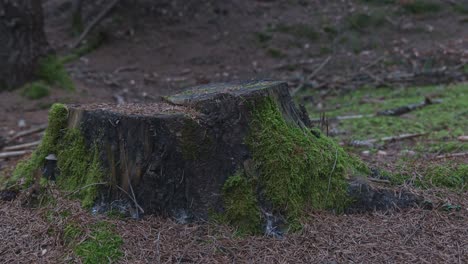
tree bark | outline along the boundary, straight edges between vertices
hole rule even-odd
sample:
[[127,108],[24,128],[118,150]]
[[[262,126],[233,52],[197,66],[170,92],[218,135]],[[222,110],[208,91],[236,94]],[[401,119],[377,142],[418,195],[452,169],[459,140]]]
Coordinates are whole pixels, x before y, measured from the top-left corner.
[[0,90],[11,89],[16,88],[35,78],[35,72],[39,58],[48,52],[49,46],[45,35],[43,25],[44,27],[41,1],[35,0],[0,0],[0,60],[3,64],[0,68]]

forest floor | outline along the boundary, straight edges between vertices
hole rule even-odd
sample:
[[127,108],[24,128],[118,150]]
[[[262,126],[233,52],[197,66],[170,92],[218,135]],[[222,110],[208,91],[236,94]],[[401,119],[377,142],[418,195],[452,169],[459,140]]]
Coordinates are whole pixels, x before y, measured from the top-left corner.
[[[92,263],[118,259],[123,263],[171,262],[224,263],[408,263],[468,263],[468,110],[468,1],[378,1],[368,0],[318,1],[259,1],[142,1],[136,6],[123,2],[98,27],[81,47],[72,50],[68,47],[76,38],[69,22],[69,6],[58,0],[45,1],[46,32],[51,46],[56,49],[75,85],[75,92],[53,87],[48,96],[33,100],[25,97],[22,89],[0,93],[0,144],[17,133],[46,123],[48,107],[54,102],[73,103],[106,102],[152,102],[160,96],[175,93],[191,86],[214,82],[264,78],[288,81],[298,103],[304,104],[316,125],[373,167],[373,177],[392,188],[405,188],[422,196],[432,204],[431,209],[418,208],[350,215],[337,215],[330,212],[310,212],[301,231],[278,239],[267,237],[239,237],[234,230],[216,223],[177,224],[173,220],[147,216],[140,220],[123,219],[118,216],[93,215],[78,207],[77,202],[64,199],[52,188],[51,193],[58,202],[37,208],[25,207],[20,194],[15,201],[0,201],[0,263],[37,263],[85,262]],[[0,175],[7,178],[20,158],[0,159]],[[96,1],[84,7],[85,23],[98,13],[106,1]],[[420,104],[416,109],[397,115],[383,115],[384,111]],[[39,140],[40,134],[16,138],[12,145]],[[104,248],[92,258],[85,254],[94,247]]]

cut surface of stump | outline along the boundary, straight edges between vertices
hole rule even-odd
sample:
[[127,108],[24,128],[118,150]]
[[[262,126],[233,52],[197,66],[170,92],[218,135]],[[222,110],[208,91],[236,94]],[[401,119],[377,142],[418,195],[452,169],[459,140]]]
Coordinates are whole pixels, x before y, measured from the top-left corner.
[[42,167],[45,156],[51,153],[57,155],[57,185],[82,200],[84,206],[92,207],[97,210],[106,209],[132,210],[136,213],[154,214],[174,217],[183,222],[193,219],[215,218],[230,223],[246,233],[257,233],[262,230],[272,230],[283,224],[296,228],[305,208],[344,210],[353,202],[348,191],[350,177],[365,173],[367,169],[359,160],[350,156],[332,140],[307,126],[308,120],[304,120],[291,98],[287,84],[273,81],[256,81],[227,84],[217,84],[195,87],[182,93],[164,98],[163,102],[148,104],[128,104],[54,105],[50,111],[49,126],[42,144],[29,161],[22,164],[15,171],[16,177],[26,176],[35,168]]

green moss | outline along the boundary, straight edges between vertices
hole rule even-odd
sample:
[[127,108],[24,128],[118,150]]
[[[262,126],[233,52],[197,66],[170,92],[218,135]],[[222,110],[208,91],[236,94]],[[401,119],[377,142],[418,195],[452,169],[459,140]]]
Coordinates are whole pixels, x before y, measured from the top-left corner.
[[339,211],[343,210],[349,202],[347,194],[347,187],[346,176],[352,170],[364,168],[360,162],[351,157],[331,139],[322,135],[317,137],[310,132],[293,125],[288,124],[283,117],[276,104],[269,98],[255,107],[250,136],[248,140],[248,145],[252,152],[254,160],[260,170],[259,185],[264,191],[264,196],[278,210],[286,213],[290,222],[295,222],[301,215],[302,210],[307,206],[317,209],[333,209]]
[[20,162],[17,166],[13,173],[13,175],[9,181],[8,185],[15,185],[21,178],[25,178],[25,185],[28,186],[33,182],[33,175],[36,170],[40,170],[43,166],[46,156],[52,153],[57,153],[58,150],[59,140],[62,136],[67,123],[68,114],[68,110],[64,104],[53,104],[49,112],[49,124],[41,143],[33,153],[30,159]]
[[[432,132],[427,138],[434,142],[429,145],[435,152],[437,149],[436,144],[446,145],[450,142],[456,142],[456,138],[468,130],[468,123],[465,121],[468,117],[468,85],[463,85],[445,86],[413,87],[399,89],[391,88],[364,88],[345,94],[327,97],[323,102],[323,108],[331,109],[326,113],[329,118],[358,114],[373,114],[384,110],[422,102],[425,96],[430,96],[437,99],[441,99],[442,103],[428,106],[399,117],[385,116],[378,116],[367,118],[352,119],[340,121],[338,129],[347,132],[346,135],[340,136],[340,140],[361,140],[373,138],[379,138],[407,133],[419,133]],[[458,142],[459,151],[468,151],[468,144]],[[320,111],[309,108],[314,118],[319,118]]]
[[272,35],[268,33],[261,32],[257,32],[256,31],[255,36],[259,44],[262,46],[266,45],[272,38]]
[[250,180],[248,180],[242,173],[238,173],[228,178],[223,187],[223,197],[225,212],[222,217],[227,223],[236,227],[241,234],[256,234],[260,233],[261,229],[262,220],[256,196],[255,197],[254,187]]
[[73,252],[80,257],[83,263],[97,264],[100,263],[112,263],[118,261],[123,255],[121,248],[123,241],[121,237],[114,232],[114,228],[111,224],[104,222],[100,222],[90,227],[91,233],[83,240],[82,238],[84,233],[82,229],[76,225],[72,224],[67,225],[64,231],[64,238],[65,242],[73,247]]
[[468,190],[468,164],[446,164],[444,165],[433,165],[428,167],[426,174],[423,179],[420,183],[421,186],[426,187],[436,186],[437,187],[444,187],[453,189]]
[[453,9],[457,12],[461,14],[466,14],[464,15],[468,14],[468,2],[464,2],[466,3],[458,3],[454,5],[453,4]]
[[266,51],[268,55],[269,55],[274,58],[284,58],[286,56],[281,50],[274,48],[268,48]]
[[39,78],[52,85],[57,85],[66,90],[72,91],[74,90],[74,86],[73,82],[65,69],[63,64],[61,60],[56,56],[47,56],[49,57],[42,58],[39,62],[38,68],[36,73]]
[[95,145],[91,149],[86,145],[84,137],[78,129],[67,129],[68,109],[62,104],[54,104],[49,112],[49,124],[43,139],[39,147],[33,153],[30,159],[20,162],[13,173],[13,177],[9,181],[10,186],[15,184],[21,178],[25,178],[25,187],[33,184],[35,172],[42,169],[45,161],[45,157],[50,154],[56,154],[58,161],[57,165],[60,173],[57,177],[57,185],[63,190],[74,193],[74,197],[80,199],[84,207],[91,207],[94,203],[98,193],[98,189],[103,183],[105,175],[99,163],[99,151]]
[[366,14],[368,13],[354,13],[347,17],[347,21],[350,27],[351,28],[357,30],[362,30],[369,27],[375,27],[382,26],[385,22],[385,14],[375,12],[377,13]]
[[29,83],[22,88],[21,95],[29,99],[34,100],[39,99],[45,97],[49,95],[50,91],[49,87],[44,83],[40,81]]
[[80,228],[79,226],[73,223],[68,223],[65,227],[63,232],[63,236],[64,242],[68,245],[74,243],[80,237],[83,235],[84,235],[84,233]]
[[[58,167],[61,175],[57,178],[57,185],[62,189],[71,192],[77,192],[73,195],[82,201],[82,206],[86,207],[90,207],[94,204],[100,186],[99,183],[103,183],[104,178],[104,174],[99,162],[99,153],[97,147],[95,146],[90,150],[86,145],[85,140],[80,131],[76,129],[69,129],[64,136],[62,142],[64,144],[58,153]],[[89,155],[91,151],[92,155]]]
[[415,0],[413,1],[407,1],[406,3],[402,4],[403,9],[411,13],[416,14],[434,13],[438,12],[442,10],[442,5],[438,2],[431,0]]
[[296,24],[288,25],[280,24],[271,30],[278,32],[291,35],[298,38],[303,38],[314,41],[320,38],[320,33],[315,30],[313,26],[305,24]]

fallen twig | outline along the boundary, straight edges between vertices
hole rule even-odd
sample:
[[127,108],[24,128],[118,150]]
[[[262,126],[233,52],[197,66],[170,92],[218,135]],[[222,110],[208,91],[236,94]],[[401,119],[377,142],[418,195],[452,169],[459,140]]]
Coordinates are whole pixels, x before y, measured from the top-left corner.
[[371,147],[377,142],[382,142],[384,143],[413,138],[423,136],[429,134],[427,133],[416,133],[414,134],[401,134],[403,135],[385,137],[378,139],[359,140],[355,140],[351,141],[349,145],[354,146],[362,147],[363,146],[367,147]]
[[413,111],[432,104],[441,103],[441,101],[439,100],[433,100],[427,97],[426,97],[424,101],[420,103],[403,106],[392,109],[380,111],[376,114],[378,115],[391,116],[397,116],[402,115],[411,111]]
[[443,159],[448,158],[461,157],[468,156],[468,152],[463,152],[459,153],[453,153],[441,155],[436,156],[435,159]]
[[[332,117],[334,118],[329,118],[329,121],[336,121],[353,119],[368,118],[373,117],[376,115],[374,114],[361,114],[357,115],[341,116]],[[313,118],[315,119],[310,119],[312,123],[317,123],[321,122],[322,118]]]
[[367,179],[373,182],[382,183],[390,184],[391,182],[388,180],[380,179],[370,177]]
[[0,158],[3,159],[13,157],[22,156],[27,154],[31,152],[30,150],[25,150],[21,151],[17,151],[5,152],[1,152],[0,154]]
[[43,131],[44,130],[47,128],[47,124],[44,124],[30,129],[29,130],[21,131],[17,133],[9,139],[7,143],[9,143],[19,138],[32,134]]
[[307,82],[313,78],[323,69],[326,64],[328,64],[331,59],[331,56],[328,56],[317,68],[300,83],[297,88],[292,91],[291,94],[293,96],[298,92],[301,90],[304,85],[303,84]]
[[41,142],[41,140],[39,140],[37,141],[31,142],[17,145],[4,147],[4,150],[7,151],[14,151],[26,149],[30,149],[29,148],[38,146]]
[[71,48],[73,49],[79,46],[79,45],[83,40],[96,25],[112,10],[119,1],[120,0],[114,0],[108,4],[95,18],[85,29],[76,41],[72,44]]
[[124,66],[120,67],[115,70],[114,70],[113,74],[117,74],[121,72],[130,71],[134,71],[138,69],[138,67],[136,66]]

